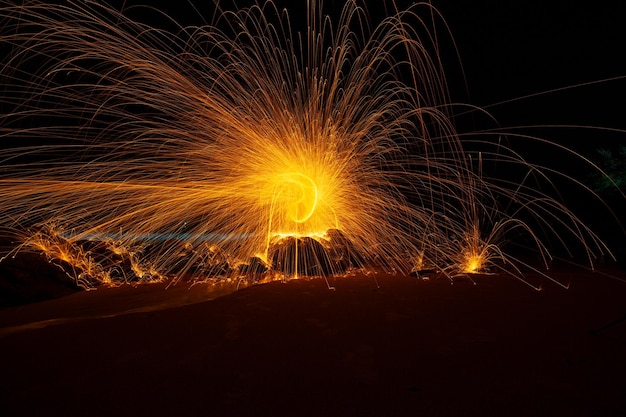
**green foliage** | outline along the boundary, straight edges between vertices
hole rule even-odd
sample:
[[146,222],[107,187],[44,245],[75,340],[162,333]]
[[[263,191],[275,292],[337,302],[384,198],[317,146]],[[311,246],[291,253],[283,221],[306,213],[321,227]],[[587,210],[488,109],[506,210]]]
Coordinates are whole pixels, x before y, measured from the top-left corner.
[[606,191],[616,187],[622,190],[626,190],[626,145],[622,145],[616,150],[606,149],[602,148],[597,150],[599,157],[598,165],[603,170],[606,175],[603,175],[599,173],[594,177],[594,187],[597,192]]

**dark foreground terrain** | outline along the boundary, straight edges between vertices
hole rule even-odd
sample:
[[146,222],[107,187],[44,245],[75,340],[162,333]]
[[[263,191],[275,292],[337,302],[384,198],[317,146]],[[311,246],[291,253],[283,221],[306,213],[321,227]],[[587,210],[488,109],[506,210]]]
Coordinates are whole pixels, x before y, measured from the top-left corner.
[[540,293],[507,276],[476,276],[476,286],[466,279],[454,281],[378,275],[379,288],[371,275],[335,279],[336,291],[329,291],[323,278],[253,286],[217,298],[205,285],[166,288],[159,284],[105,288],[0,310],[0,416],[402,416],[626,416],[626,283],[598,274],[565,270],[555,273],[562,282],[572,282],[568,291],[546,281]]

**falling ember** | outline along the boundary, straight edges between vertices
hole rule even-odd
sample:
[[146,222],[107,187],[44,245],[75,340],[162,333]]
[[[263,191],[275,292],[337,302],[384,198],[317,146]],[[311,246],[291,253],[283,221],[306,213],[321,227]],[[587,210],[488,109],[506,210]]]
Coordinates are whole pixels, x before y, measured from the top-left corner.
[[[456,132],[435,35],[436,12],[424,2],[388,17],[370,31],[360,1],[348,1],[339,19],[325,19],[317,2],[309,1],[308,26],[303,34],[291,28],[289,17],[271,2],[216,14],[215,20],[203,26],[180,28],[174,33],[139,22],[111,6],[76,1],[64,6],[32,1],[17,6],[1,0],[1,47],[9,52],[1,60],[2,101],[10,108],[0,123],[0,140],[7,144],[0,151],[0,197],[3,203],[0,225],[38,238],[25,237],[26,245],[68,262],[95,283],[115,280],[110,269],[93,265],[124,265],[140,281],[193,274],[200,278],[270,270],[282,277],[343,273],[350,268],[375,267],[390,271],[432,268],[449,274],[482,272],[490,266],[510,265],[519,278],[519,260],[505,251],[504,242],[522,234],[544,261],[550,258],[546,241],[553,240],[560,246],[579,245],[591,262],[597,254],[610,253],[598,236],[539,182],[549,183],[553,172],[529,163],[493,135],[464,142]],[[495,164],[523,172],[518,181],[491,176],[482,165]],[[482,147],[478,164],[473,163],[466,143]],[[434,20],[420,19],[420,12]]]

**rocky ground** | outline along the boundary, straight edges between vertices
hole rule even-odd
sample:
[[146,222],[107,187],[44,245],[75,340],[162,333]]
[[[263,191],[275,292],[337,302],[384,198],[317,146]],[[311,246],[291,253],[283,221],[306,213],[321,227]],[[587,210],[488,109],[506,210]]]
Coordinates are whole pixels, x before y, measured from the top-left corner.
[[572,284],[567,290],[545,281],[539,293],[510,276],[486,275],[453,281],[433,275],[427,280],[406,276],[358,275],[332,279],[335,290],[329,290],[323,278],[257,285],[243,289],[182,284],[167,288],[162,284],[128,285],[73,293],[45,301],[0,309],[1,416],[193,416],[198,415],[263,416],[446,416],[463,415],[502,416],[626,416],[626,285],[623,270],[607,271],[611,276],[566,268],[552,272],[560,281]]

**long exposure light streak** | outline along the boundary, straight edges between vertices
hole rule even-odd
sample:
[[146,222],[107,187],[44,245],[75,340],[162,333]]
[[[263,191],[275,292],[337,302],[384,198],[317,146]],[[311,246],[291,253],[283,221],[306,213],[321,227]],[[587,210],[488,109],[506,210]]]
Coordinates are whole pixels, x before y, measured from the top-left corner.
[[[362,3],[348,0],[339,18],[326,18],[315,0],[308,3],[308,26],[302,33],[292,29],[288,14],[269,2],[231,11],[220,11],[211,23],[169,30],[150,26],[107,4],[75,0],[58,6],[35,0],[18,5],[1,1],[1,72],[3,113],[0,125],[0,197],[3,206],[0,225],[21,232],[27,245],[72,263],[95,283],[111,280],[111,273],[99,273],[61,253],[62,243],[79,249],[76,256],[94,260],[94,241],[138,250],[130,257],[138,268],[137,276],[152,279],[194,273],[198,278],[233,273],[238,265],[259,264],[283,277],[340,273],[351,267],[372,267],[402,271],[436,269],[451,275],[480,272],[496,266],[524,280],[519,268],[527,264],[505,250],[506,241],[524,234],[546,264],[550,258],[548,241],[581,247],[589,261],[609,250],[596,234],[562,203],[549,186],[554,173],[528,162],[491,135],[474,141],[482,151],[470,153],[456,133],[432,20],[443,18],[426,2],[387,17],[370,30]],[[523,173],[516,180],[491,176],[481,167],[488,162]]]

